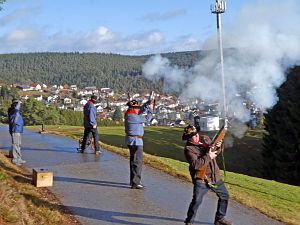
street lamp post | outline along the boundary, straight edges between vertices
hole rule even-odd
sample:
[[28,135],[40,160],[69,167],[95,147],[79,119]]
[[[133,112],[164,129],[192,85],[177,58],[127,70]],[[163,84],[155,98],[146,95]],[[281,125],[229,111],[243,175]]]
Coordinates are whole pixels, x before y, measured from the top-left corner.
[[217,21],[218,39],[218,48],[220,56],[221,83],[222,87],[223,103],[223,112],[222,114],[224,118],[224,125],[226,129],[227,127],[227,116],[226,97],[225,81],[224,74],[224,63],[223,50],[222,35],[222,31],[221,14],[225,12],[226,8],[226,1],[216,0],[215,4],[212,4],[211,7],[211,12],[214,14],[216,14]]

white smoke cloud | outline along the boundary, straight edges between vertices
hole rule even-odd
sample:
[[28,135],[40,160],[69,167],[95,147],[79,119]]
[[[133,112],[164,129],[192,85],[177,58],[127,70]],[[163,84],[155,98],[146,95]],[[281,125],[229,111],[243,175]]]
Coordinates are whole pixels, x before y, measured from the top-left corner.
[[[277,102],[276,89],[286,80],[285,73],[286,69],[295,65],[300,62],[300,29],[298,28],[300,23],[300,16],[297,11],[298,7],[298,2],[294,0],[281,1],[259,0],[245,6],[234,20],[232,24],[223,28],[224,60],[226,95],[228,114],[230,116],[234,116],[243,122],[249,120],[249,112],[243,104],[243,99],[235,94],[239,92],[248,90],[249,95],[247,97],[259,107],[264,108],[270,108]],[[192,68],[185,71],[176,67],[172,67],[168,61],[160,56],[155,56],[148,61],[143,68],[143,72],[146,77],[151,79],[162,78],[166,81],[165,85],[170,88],[175,88],[182,91],[181,95],[189,97],[198,97],[208,102],[218,101],[222,102],[221,82],[219,64],[219,55],[217,51],[217,38],[214,34],[203,43],[203,51],[207,49],[207,55]]]

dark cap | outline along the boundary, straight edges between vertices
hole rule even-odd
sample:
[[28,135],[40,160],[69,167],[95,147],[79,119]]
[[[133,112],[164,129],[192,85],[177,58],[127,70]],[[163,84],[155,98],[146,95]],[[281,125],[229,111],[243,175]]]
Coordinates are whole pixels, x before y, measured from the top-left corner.
[[90,99],[97,100],[98,98],[98,96],[97,96],[93,94],[94,95],[91,95]]
[[15,98],[13,98],[12,101],[12,103],[16,104],[17,103],[23,103],[21,101]]
[[130,101],[126,104],[129,108],[140,108],[141,106],[137,100],[132,100]]
[[198,133],[198,132],[195,126],[191,125],[188,125],[188,126],[184,128],[184,132],[182,136],[182,140],[187,140],[191,138]]

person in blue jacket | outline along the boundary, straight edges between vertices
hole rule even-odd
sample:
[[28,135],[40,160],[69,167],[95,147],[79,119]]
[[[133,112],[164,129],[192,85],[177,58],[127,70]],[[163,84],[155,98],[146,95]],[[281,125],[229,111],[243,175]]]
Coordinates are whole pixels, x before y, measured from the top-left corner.
[[144,128],[144,124],[150,122],[153,116],[153,111],[152,113],[153,104],[151,100],[141,106],[139,104],[136,100],[132,100],[127,103],[128,109],[125,114],[125,131],[126,135],[125,138],[125,142],[129,149],[130,153],[130,184],[132,189],[143,189],[144,187],[141,182],[141,177],[143,162],[143,142]]
[[23,119],[20,113],[20,107],[21,101],[17,100],[18,99],[13,99],[11,106],[8,110],[9,130],[12,140],[12,150],[11,148],[12,156],[12,163],[16,165],[20,165],[24,163],[26,163],[26,161],[22,159],[21,148],[21,133],[23,133],[23,126],[24,124]]
[[85,151],[88,139],[91,133],[92,135],[94,140],[95,148],[95,154],[97,155],[101,154],[99,143],[99,139],[97,127],[97,120],[96,122],[97,114],[97,109],[95,105],[98,96],[92,95],[89,101],[85,104],[83,113],[84,115],[84,133],[80,151],[82,153]]

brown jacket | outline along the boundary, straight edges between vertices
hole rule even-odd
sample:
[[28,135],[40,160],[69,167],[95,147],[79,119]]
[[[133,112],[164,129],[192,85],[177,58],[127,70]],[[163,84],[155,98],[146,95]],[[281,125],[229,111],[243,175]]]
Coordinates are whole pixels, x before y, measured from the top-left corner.
[[209,150],[207,146],[200,145],[195,145],[187,141],[184,151],[186,159],[189,164],[189,170],[193,181],[197,180],[196,173],[201,167],[208,164],[206,172],[206,176],[207,176],[209,182],[215,183],[221,179],[220,174],[220,172],[216,159],[211,159],[208,152]]

